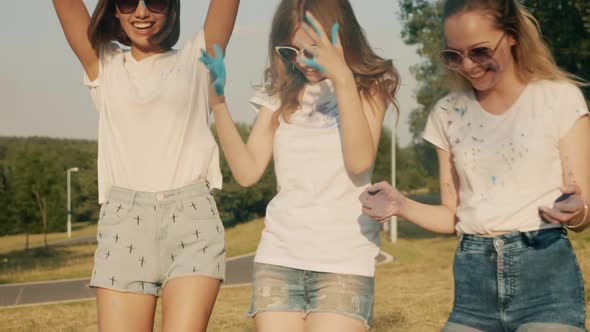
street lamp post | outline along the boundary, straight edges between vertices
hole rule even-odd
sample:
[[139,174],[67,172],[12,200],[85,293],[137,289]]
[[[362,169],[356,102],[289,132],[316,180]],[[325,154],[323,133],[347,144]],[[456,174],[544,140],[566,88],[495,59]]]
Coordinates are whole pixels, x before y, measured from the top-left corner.
[[67,237],[71,239],[71,188],[70,190],[71,184],[71,175],[70,177],[71,172],[78,172],[80,168],[76,167],[71,168],[67,169]]

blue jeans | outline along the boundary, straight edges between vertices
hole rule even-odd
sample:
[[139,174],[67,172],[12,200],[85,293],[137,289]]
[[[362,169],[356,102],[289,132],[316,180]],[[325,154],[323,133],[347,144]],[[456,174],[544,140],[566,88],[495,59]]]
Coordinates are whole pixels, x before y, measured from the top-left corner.
[[349,275],[310,271],[268,264],[254,263],[254,277],[252,297],[248,316],[252,317],[261,312],[301,312],[303,317],[314,312],[330,312],[350,317],[362,321],[369,330],[372,323],[373,314],[374,282],[374,277]]
[[454,262],[455,290],[455,298],[453,310],[443,331],[568,331],[584,331],[585,316],[584,289],[582,277],[573,249],[563,229],[556,228],[547,230],[528,232],[516,232],[491,238],[469,235],[465,235],[460,238]]

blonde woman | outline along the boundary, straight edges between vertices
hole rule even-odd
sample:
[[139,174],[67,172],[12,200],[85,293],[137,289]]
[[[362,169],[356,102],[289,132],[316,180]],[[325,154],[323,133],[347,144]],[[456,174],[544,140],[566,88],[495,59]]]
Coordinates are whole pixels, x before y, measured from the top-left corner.
[[440,54],[456,83],[453,92],[439,101],[431,112],[423,137],[437,147],[442,204],[437,206],[424,205],[404,197],[387,183],[380,183],[368,188],[361,197],[366,214],[380,220],[395,214],[433,232],[459,234],[459,242],[454,263],[455,292],[454,307],[443,331],[585,331],[585,296],[581,272],[567,235],[567,230],[582,231],[590,222],[588,203],[590,199],[590,122],[587,105],[574,77],[558,68],[540,35],[536,19],[516,0],[448,0],[444,5],[444,33],[446,48]]
[[[250,101],[258,115],[247,144],[240,138],[223,98],[212,102],[220,142],[234,176],[241,185],[248,186],[258,182],[273,155],[278,184],[278,193],[268,205],[264,229],[255,259],[253,292],[249,315],[254,317],[258,331],[366,331],[371,324],[373,311],[374,263],[379,251],[379,223],[362,215],[358,195],[369,185],[384,116],[388,105],[395,102],[394,95],[398,85],[398,76],[391,62],[376,55],[369,45],[348,1],[344,0],[282,0],[278,6],[273,20],[269,44],[270,65],[266,72],[266,84]],[[215,77],[223,76],[219,53],[216,58],[204,57]]]

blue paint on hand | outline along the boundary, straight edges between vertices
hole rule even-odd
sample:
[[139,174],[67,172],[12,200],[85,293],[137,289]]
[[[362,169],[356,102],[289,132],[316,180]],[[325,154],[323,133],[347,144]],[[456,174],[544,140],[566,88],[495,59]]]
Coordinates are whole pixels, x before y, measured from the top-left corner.
[[321,73],[324,74],[325,72],[325,68],[316,62],[315,59],[311,59],[303,57],[299,60],[301,61],[306,65],[316,69]]
[[319,28],[314,22],[311,18],[307,12],[305,15],[305,17],[308,22],[313,28],[318,36],[321,36],[321,33]]
[[223,52],[219,45],[215,44],[213,46],[215,53],[215,57],[211,57],[204,49],[201,49],[202,56],[198,59],[207,67],[210,72],[212,76],[213,80],[212,84],[218,96],[223,96],[226,79],[226,70],[223,59]]
[[337,41],[339,29],[339,23],[335,23],[332,27],[331,36],[332,34],[332,42],[333,46],[335,46],[337,45]]
[[491,176],[491,179],[494,185],[496,184],[497,177],[495,176]]

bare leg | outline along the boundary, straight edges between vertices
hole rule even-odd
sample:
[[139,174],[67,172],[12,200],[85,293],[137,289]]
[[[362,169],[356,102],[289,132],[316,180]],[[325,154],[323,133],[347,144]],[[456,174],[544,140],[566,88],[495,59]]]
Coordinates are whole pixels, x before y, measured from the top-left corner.
[[367,327],[363,321],[347,316],[334,313],[325,313],[322,312],[318,313],[310,313],[305,320],[305,332],[367,332]]
[[202,276],[186,276],[184,277],[177,277],[167,282],[163,288],[162,297],[162,311],[163,315],[162,324],[164,332],[171,331],[177,332],[188,331],[205,331],[217,297],[221,281],[212,277]]
[[155,296],[151,295],[121,292],[103,288],[96,288],[97,301],[98,325],[100,331],[139,331],[153,331],[154,316],[157,300]]
[[301,312],[259,312],[254,317],[257,332],[272,332],[276,331],[287,332],[304,332],[304,323],[305,321]]

